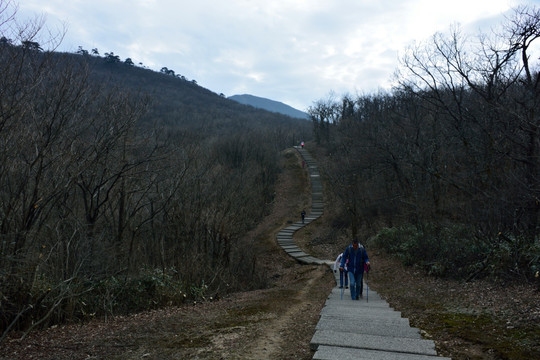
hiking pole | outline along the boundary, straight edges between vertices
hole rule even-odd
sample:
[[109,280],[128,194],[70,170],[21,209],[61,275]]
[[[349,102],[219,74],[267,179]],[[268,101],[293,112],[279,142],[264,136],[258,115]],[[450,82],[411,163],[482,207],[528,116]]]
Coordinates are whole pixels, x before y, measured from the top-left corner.
[[369,272],[370,271],[366,272],[366,302],[370,301],[369,300],[369,293],[368,276]]
[[[341,277],[344,276],[345,276],[340,267],[340,277],[341,293],[341,300],[343,300],[343,294],[344,290],[343,289],[343,285],[342,287],[343,283],[341,281]],[[337,283],[337,278],[336,281]]]
[[369,300],[369,294],[368,277],[370,267],[365,264],[364,263],[364,268],[366,275],[366,302],[370,301]]

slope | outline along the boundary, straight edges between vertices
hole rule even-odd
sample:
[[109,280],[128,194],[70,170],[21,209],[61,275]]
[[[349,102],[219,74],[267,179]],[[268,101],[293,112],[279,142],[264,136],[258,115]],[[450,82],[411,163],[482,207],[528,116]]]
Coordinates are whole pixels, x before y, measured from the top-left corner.
[[[0,347],[0,359],[85,359],[91,357],[98,359],[167,359],[188,358],[211,359],[311,359],[314,353],[308,348],[323,305],[335,282],[333,275],[324,266],[302,265],[296,263],[276,245],[275,236],[280,229],[297,220],[301,209],[310,207],[307,177],[294,150],[288,150],[283,153],[282,165],[283,171],[279,179],[273,212],[249,235],[259,250],[259,259],[267,269],[268,285],[265,289],[232,294],[213,301],[174,307],[111,319],[97,319],[85,325],[74,324],[33,333],[23,340],[14,337]],[[540,298],[534,288],[525,286],[505,287],[479,281],[465,284],[432,278],[413,268],[404,266],[376,249],[368,248],[373,270],[368,283],[395,308],[411,320],[411,325],[428,330],[424,336],[434,339],[440,354],[455,359],[530,359],[539,357],[540,349],[537,341]],[[300,247],[322,258],[331,258],[341,250],[341,244],[321,245],[318,241],[331,226],[327,221],[326,215],[333,207],[327,206],[323,217],[295,235],[295,240]],[[492,321],[486,321],[486,316],[492,317]]]

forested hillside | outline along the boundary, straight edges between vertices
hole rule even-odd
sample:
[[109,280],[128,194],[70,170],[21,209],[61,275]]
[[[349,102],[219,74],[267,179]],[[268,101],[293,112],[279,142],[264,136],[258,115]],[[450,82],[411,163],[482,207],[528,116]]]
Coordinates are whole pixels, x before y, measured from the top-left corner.
[[325,220],[333,227],[313,241],[338,249],[340,241],[356,235],[400,258],[406,264],[421,267],[432,275],[470,280],[482,277],[540,285],[540,115],[540,88],[538,40],[540,33],[540,9],[519,7],[498,32],[473,38],[456,28],[448,34],[435,34],[429,41],[412,46],[405,52],[392,91],[318,102],[309,110],[310,121],[296,119],[236,103],[164,68],[159,72],[141,68],[110,53],[99,54],[82,49],[76,54],[54,52],[56,36],[43,31],[43,23],[17,24],[11,1],[0,0],[0,334],[0,342],[13,330],[27,332],[35,328],[177,304],[229,292],[264,287],[268,274],[261,271],[252,240],[246,235],[272,207],[280,151],[304,140],[316,157],[325,182],[325,200],[334,211]]
[[2,340],[11,330],[25,330],[70,321],[131,312],[242,289],[261,287],[265,282],[246,234],[268,210],[273,200],[280,151],[302,140],[308,140],[312,130],[309,122],[256,109],[236,103],[169,72],[156,72],[121,61],[111,53],[103,57],[83,51],[76,55],[43,50],[41,44],[53,41],[38,22],[17,26],[11,3],[0,1],[0,233],[0,331]]
[[90,55],[85,49],[79,49],[78,54],[57,54],[68,59],[77,59],[82,57],[90,68],[94,76],[100,81],[109,82],[114,86],[120,86],[132,92],[151,96],[150,111],[143,117],[143,121],[155,122],[161,126],[173,128],[180,128],[194,132],[202,132],[207,136],[220,136],[255,130],[270,130],[278,133],[279,137],[286,141],[290,141],[294,135],[297,141],[301,136],[311,136],[312,131],[306,127],[306,122],[298,119],[251,107],[226,98],[198,85],[195,80],[188,80],[182,76],[177,75],[174,71],[164,68],[159,72],[139,67],[121,60],[118,56],[107,53],[102,57]]
[[323,169],[330,181],[333,200],[341,204],[342,213],[336,220],[335,233],[350,228],[353,234],[371,237],[375,243],[400,257],[405,263],[423,267],[431,274],[472,280],[477,277],[496,277],[511,281],[532,281],[539,284],[540,256],[539,228],[540,200],[540,90],[538,39],[540,35],[540,10],[536,8],[518,8],[505,24],[491,34],[474,37],[457,28],[446,34],[436,34],[428,41],[411,46],[402,58],[395,88],[391,91],[356,97],[345,96],[339,101],[319,101],[310,111],[318,147],[328,159]]

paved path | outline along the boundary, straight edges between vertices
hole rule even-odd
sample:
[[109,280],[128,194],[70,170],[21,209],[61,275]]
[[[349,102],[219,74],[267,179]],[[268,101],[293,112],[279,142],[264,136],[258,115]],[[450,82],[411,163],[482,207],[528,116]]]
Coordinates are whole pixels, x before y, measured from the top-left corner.
[[[392,309],[386,301],[364,283],[364,291],[366,298],[359,301],[352,301],[349,290],[339,288],[339,273],[335,273],[336,286],[329,295],[325,305],[321,312],[319,321],[310,344],[311,348],[315,351],[313,359],[322,360],[343,360],[362,359],[385,360],[423,360],[450,359],[438,357],[432,340],[426,340],[421,337],[419,329],[410,327],[408,319],[401,317],[401,313]],[[333,260],[322,260],[305,253],[294,243],[293,234],[298,230],[320,217],[323,213],[323,197],[322,184],[316,163],[305,149],[297,147],[308,168],[311,182],[312,194],[312,204],[311,211],[306,215],[304,223],[300,221],[281,230],[277,235],[277,242],[287,253],[298,261],[305,264],[317,264],[328,265],[333,269]]]

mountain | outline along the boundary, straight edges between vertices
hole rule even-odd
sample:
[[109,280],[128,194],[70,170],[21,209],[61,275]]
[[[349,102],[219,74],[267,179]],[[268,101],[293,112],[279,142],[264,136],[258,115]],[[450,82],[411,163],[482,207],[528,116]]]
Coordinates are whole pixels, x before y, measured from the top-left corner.
[[272,112],[259,107],[245,105],[198,85],[196,81],[188,81],[182,76],[171,74],[163,71],[159,72],[126,64],[120,61],[112,62],[97,56],[85,56],[74,54],[61,53],[57,55],[75,61],[86,62],[92,70],[92,79],[99,83],[109,83],[126,93],[148,95],[151,100],[146,115],[140,120],[146,124],[155,124],[173,131],[189,132],[189,139],[196,137],[199,142],[199,137],[209,139],[216,136],[223,139],[227,136],[246,130],[267,131],[274,132],[278,129],[282,129],[290,134],[290,139],[283,139],[283,144],[290,145],[295,136],[305,140],[310,138],[312,130],[311,125],[305,118],[292,117],[278,112]]
[[303,112],[281,102],[246,94],[241,95],[234,95],[227,98],[243,104],[252,106],[256,108],[264,109],[269,111],[286,115],[296,118],[308,119],[309,115],[307,113]]

